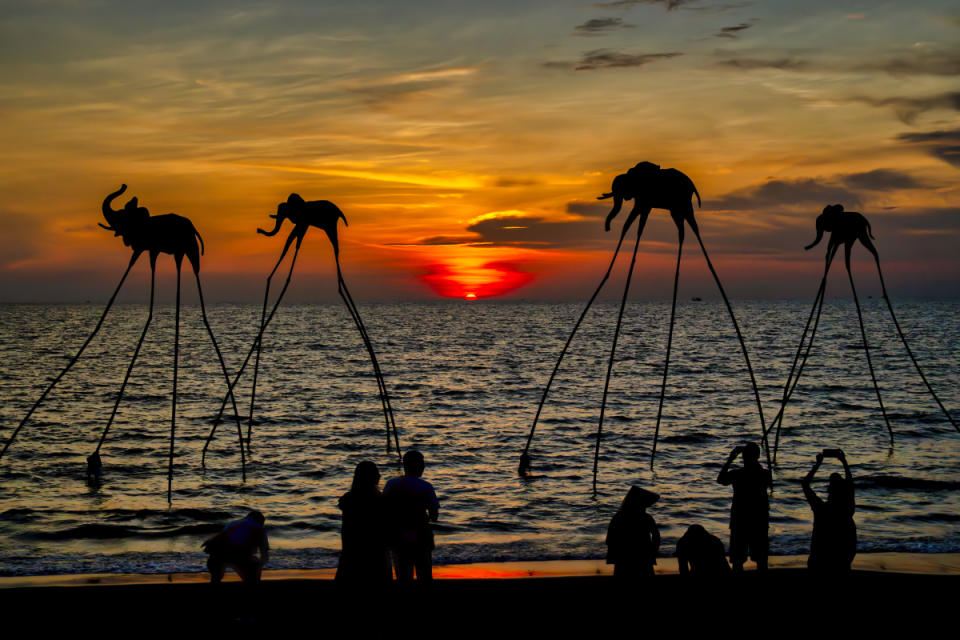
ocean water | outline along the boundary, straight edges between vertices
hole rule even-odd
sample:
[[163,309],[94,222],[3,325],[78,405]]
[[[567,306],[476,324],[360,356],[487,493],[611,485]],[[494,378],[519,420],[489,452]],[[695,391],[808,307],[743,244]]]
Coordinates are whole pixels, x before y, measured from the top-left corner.
[[[731,447],[759,437],[760,423],[743,358],[722,301],[680,302],[660,441],[653,471],[649,459],[664,357],[669,306],[661,301],[628,304],[611,384],[596,497],[591,492],[592,454],[616,304],[597,304],[586,319],[553,386],[531,448],[537,479],[518,479],[515,468],[547,377],[583,303],[460,302],[360,305],[393,399],[402,446],[422,449],[442,504],[435,556],[437,563],[603,557],[606,526],[630,484],[641,484],[663,495],[651,511],[663,533],[662,555],[672,554],[676,539],[695,522],[726,540],[730,493],[715,477]],[[384,425],[371,365],[349,316],[341,305],[283,305],[266,335],[246,482],[242,482],[235,423],[221,424],[203,469],[200,452],[226,386],[196,307],[183,307],[173,502],[167,505],[166,480],[172,375],[173,307],[159,306],[102,455],[105,469],[100,486],[85,483],[85,458],[96,446],[147,313],[144,305],[117,306],[83,357],[34,415],[0,464],[0,575],[90,572],[158,572],[203,570],[200,542],[252,506],[267,514],[274,568],[334,567],[339,547],[338,497],[347,490],[355,463],[373,459],[385,478],[399,473],[395,454],[386,453]],[[859,551],[960,552],[960,437],[947,422],[910,363],[881,299],[862,299],[872,355],[895,436],[892,450],[869,377],[853,302],[840,298],[828,300],[810,361],[786,414],[771,506],[771,553],[806,553],[812,520],[797,483],[821,448],[843,447],[856,479]],[[99,305],[0,305],[0,438],[6,438],[42,390],[80,346],[102,312]],[[750,352],[768,421],[773,419],[811,300],[733,301]],[[953,415],[960,418],[960,301],[897,300],[896,306],[902,326],[931,383]],[[255,337],[260,308],[255,305],[212,305],[208,313],[232,373]],[[246,375],[237,391],[246,414],[251,379]],[[821,492],[832,468],[826,464],[816,487]]]

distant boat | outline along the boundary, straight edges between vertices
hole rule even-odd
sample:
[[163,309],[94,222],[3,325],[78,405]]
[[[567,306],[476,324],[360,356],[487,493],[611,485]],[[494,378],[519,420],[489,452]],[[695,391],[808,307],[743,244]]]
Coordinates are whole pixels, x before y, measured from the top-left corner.
[[698,297],[693,297],[692,300],[693,301],[697,302],[702,301],[702,298]]

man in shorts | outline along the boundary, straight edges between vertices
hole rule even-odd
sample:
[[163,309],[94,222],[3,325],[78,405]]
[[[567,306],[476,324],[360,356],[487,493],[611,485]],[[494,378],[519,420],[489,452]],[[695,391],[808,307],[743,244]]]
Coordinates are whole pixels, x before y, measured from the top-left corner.
[[[725,486],[732,485],[734,493],[731,507],[729,556],[734,573],[740,573],[748,556],[756,563],[758,570],[763,571],[767,569],[768,553],[768,533],[769,511],[767,490],[772,487],[772,477],[770,471],[759,464],[760,448],[755,442],[734,448],[718,475],[718,483]],[[743,467],[730,470],[730,466],[738,455],[742,455]]]

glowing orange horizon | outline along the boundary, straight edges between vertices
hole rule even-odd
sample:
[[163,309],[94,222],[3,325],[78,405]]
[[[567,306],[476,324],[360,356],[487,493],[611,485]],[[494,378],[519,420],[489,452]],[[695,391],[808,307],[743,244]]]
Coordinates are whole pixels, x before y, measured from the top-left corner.
[[514,263],[502,262],[488,262],[478,266],[461,266],[442,263],[429,264],[425,273],[418,276],[420,280],[426,284],[440,297],[474,300],[505,295],[528,284],[535,278],[535,274],[522,271]]

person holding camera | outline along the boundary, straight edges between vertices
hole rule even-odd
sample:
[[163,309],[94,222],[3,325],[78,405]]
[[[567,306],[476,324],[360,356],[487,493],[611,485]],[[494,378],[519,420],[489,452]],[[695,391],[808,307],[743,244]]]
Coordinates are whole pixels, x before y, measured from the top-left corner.
[[[855,508],[854,486],[850,469],[842,449],[824,449],[816,458],[814,466],[801,481],[803,492],[813,512],[814,517],[808,568],[815,571],[827,573],[844,573],[849,571],[856,552],[856,526],[853,519]],[[835,458],[843,465],[844,475],[832,473],[829,479],[827,501],[820,498],[812,489],[811,482],[825,458]]]
[[[768,536],[769,508],[767,490],[773,486],[771,472],[760,464],[760,447],[754,443],[734,447],[718,476],[718,483],[725,486],[733,485],[733,497],[731,507],[729,556],[734,573],[740,573],[748,556],[756,563],[758,570],[763,571],[768,567]],[[743,464],[741,468],[730,469],[731,465],[738,455],[742,456]]]

